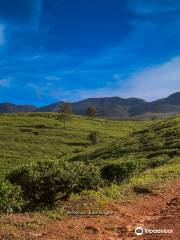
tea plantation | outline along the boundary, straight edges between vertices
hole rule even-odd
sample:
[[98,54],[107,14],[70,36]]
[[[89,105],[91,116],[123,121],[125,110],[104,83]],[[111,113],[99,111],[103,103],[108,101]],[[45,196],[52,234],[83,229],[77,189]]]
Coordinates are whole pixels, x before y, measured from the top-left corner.
[[[83,191],[96,191],[107,192],[113,186],[120,189],[123,184],[136,183],[139,176],[142,182],[146,183],[146,176],[153,179],[154,173],[160,171],[160,176],[166,178],[169,176],[179,177],[180,173],[179,157],[180,153],[180,116],[176,116],[165,120],[143,121],[133,121],[125,120],[121,121],[105,119],[74,116],[71,117],[64,128],[64,124],[59,120],[56,113],[20,113],[18,114],[2,114],[0,117],[0,178],[2,183],[0,189],[0,196],[5,199],[0,205],[1,211],[12,211],[20,209],[22,205],[31,207],[43,202],[53,205],[57,198],[68,199],[72,193],[79,194]],[[5,203],[11,201],[13,206],[10,209],[5,207]],[[92,136],[98,136],[98,141],[91,141]],[[17,197],[12,194],[14,189],[18,189]]]

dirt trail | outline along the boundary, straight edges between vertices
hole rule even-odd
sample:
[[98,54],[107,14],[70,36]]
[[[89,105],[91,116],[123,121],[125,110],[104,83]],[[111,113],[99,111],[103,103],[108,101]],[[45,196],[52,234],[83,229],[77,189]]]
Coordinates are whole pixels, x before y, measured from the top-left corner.
[[[62,220],[52,220],[50,224],[45,229],[34,232],[35,231],[28,231],[28,229],[24,229],[23,233],[24,239],[53,240],[123,240],[127,239],[156,240],[162,239],[163,240],[180,240],[180,179],[169,186],[164,193],[152,194],[146,194],[139,197],[137,201],[132,203],[124,203],[114,202],[108,205],[104,213],[111,213],[110,215],[94,216],[90,216],[86,215],[82,216],[69,216]],[[173,230],[173,233],[161,234],[147,234],[137,237],[134,231],[136,227],[142,227],[148,229],[162,229]],[[17,222],[23,220],[23,215],[18,215],[16,218]]]
[[[114,203],[109,205],[108,209],[113,212],[113,215],[105,216],[70,216],[62,221],[54,221],[47,231],[47,235],[41,237],[42,240],[59,240],[63,239],[70,240],[109,240],[132,239],[153,240],[157,239],[170,240],[180,240],[180,181],[177,181],[171,185],[167,191],[162,194],[156,194],[144,195],[141,199],[134,203]],[[147,229],[164,229],[173,230],[173,233],[161,234],[148,234],[140,236],[135,236],[134,229],[137,227],[143,227]]]

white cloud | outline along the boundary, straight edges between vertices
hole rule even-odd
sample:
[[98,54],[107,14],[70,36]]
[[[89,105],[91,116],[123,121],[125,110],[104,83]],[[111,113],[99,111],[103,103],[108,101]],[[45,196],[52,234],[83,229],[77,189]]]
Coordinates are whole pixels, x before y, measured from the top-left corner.
[[34,90],[35,94],[38,99],[42,99],[43,92],[42,87],[41,87],[38,85],[32,83],[28,83],[26,86],[29,88],[32,88]]
[[0,87],[9,87],[10,85],[10,79],[3,78],[5,79],[0,79]]
[[29,58],[29,59],[34,60],[40,59],[41,55],[39,54],[35,55],[34,55]]
[[46,75],[45,79],[51,81],[56,81],[61,80],[61,78],[57,76],[51,75],[47,76]]
[[125,86],[123,92],[120,88],[120,93],[124,95],[125,96],[134,96],[143,98],[147,100],[154,100],[159,98],[168,97],[166,96],[175,92],[180,91],[180,56],[174,58],[163,64],[149,68],[145,69],[144,70],[132,75],[128,81],[127,85]]
[[129,78],[124,81],[118,73],[114,74],[113,77],[118,83],[111,87],[107,86],[106,87],[94,90],[76,90],[73,92],[73,96],[78,99],[82,99],[90,97],[102,97],[109,96],[132,97],[138,97],[150,101],[165,97],[175,92],[180,91],[180,56],[171,59],[167,62],[160,65],[154,66],[132,74]]
[[[108,97],[117,96],[125,98],[132,97],[136,97],[151,101],[165,97],[175,92],[180,91],[180,56],[178,56],[165,63],[147,68],[132,74],[132,75],[125,79],[123,79],[123,74],[115,73],[111,76],[114,80],[114,85],[111,80],[111,85],[108,83],[105,87],[97,89],[82,89],[68,90],[59,88],[51,82],[47,83],[43,86],[39,86],[32,84],[28,84],[28,86],[34,89],[38,98],[42,98],[42,96],[50,96],[58,100],[65,99],[69,101],[75,101],[87,98],[94,97]],[[48,80],[58,80],[58,77],[52,76],[48,76]]]
[[60,99],[60,98],[63,94],[64,90],[60,88],[56,86],[55,86],[50,82],[49,82],[42,84],[38,85],[33,83],[28,83],[26,86],[29,88],[33,89],[37,98],[42,100],[42,99],[47,97],[45,96],[50,96],[56,99]]
[[4,30],[5,29],[3,25],[0,25],[0,46],[4,44],[5,43]]

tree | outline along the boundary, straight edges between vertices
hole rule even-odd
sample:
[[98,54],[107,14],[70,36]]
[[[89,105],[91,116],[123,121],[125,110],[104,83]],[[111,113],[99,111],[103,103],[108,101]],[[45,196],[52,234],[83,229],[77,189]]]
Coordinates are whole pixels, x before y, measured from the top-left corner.
[[58,119],[62,121],[64,125],[64,128],[66,128],[66,122],[70,120],[71,118],[72,110],[71,103],[66,102],[62,104],[61,103],[59,110],[59,114]]
[[151,119],[153,121],[157,119],[157,117],[156,116],[152,116]]
[[99,144],[101,140],[99,134],[99,132],[98,131],[94,131],[90,133],[88,137],[89,141],[91,141],[92,144]]
[[96,117],[97,113],[96,108],[94,107],[88,107],[87,110],[87,114],[88,116],[94,118],[92,117]]

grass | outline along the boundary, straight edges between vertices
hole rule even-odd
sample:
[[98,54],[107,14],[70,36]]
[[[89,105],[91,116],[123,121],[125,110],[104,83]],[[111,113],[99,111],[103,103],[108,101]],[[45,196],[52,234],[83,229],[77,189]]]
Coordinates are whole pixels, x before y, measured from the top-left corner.
[[[113,142],[117,142],[122,138],[126,137],[131,132],[140,129],[146,125],[145,122],[137,121],[114,121],[102,119],[96,119],[90,120],[89,118],[83,117],[73,116],[71,121],[67,123],[67,128],[63,129],[63,125],[57,118],[57,113],[22,113],[20,114],[4,114],[0,116],[0,178],[2,179],[9,170],[17,166],[39,160],[47,160],[68,159],[80,153],[87,153],[105,145],[109,145]],[[102,143],[97,146],[90,143],[88,139],[88,134],[94,130],[98,130],[102,139]]]
[[173,160],[170,164],[164,165],[153,169],[149,169],[146,171],[140,174],[136,175],[129,180],[119,185],[113,184],[110,186],[102,189],[97,192],[93,191],[84,191],[82,195],[84,195],[93,200],[96,200],[97,203],[106,202],[117,200],[123,202],[131,202],[136,200],[138,196],[132,189],[136,186],[143,186],[149,189],[154,193],[158,193],[162,188],[162,192],[164,191],[164,187],[168,184],[180,178],[180,157],[177,157],[173,159]]
[[[67,123],[67,127],[65,130],[62,123],[57,118],[57,113],[21,113],[17,114],[2,114],[0,117],[0,176],[1,180],[12,168],[34,161],[41,160],[58,160],[65,159],[71,161],[79,160],[93,163],[100,166],[106,164],[110,161],[117,162],[121,162],[131,160],[138,162],[150,160],[160,156],[169,156],[169,163],[154,169],[149,169],[142,173],[134,176],[128,183],[121,184],[121,186],[113,185],[97,192],[87,191],[90,196],[96,198],[102,197],[103,200],[107,196],[111,198],[122,197],[120,193],[122,189],[128,189],[137,184],[149,184],[155,182],[163,182],[171,178],[179,177],[179,171],[180,139],[180,116],[176,116],[165,120],[145,121],[131,121],[123,120],[119,121],[99,118],[91,119],[87,117],[73,116],[71,120]],[[88,140],[88,134],[93,131],[99,131],[102,143],[94,145]]]

